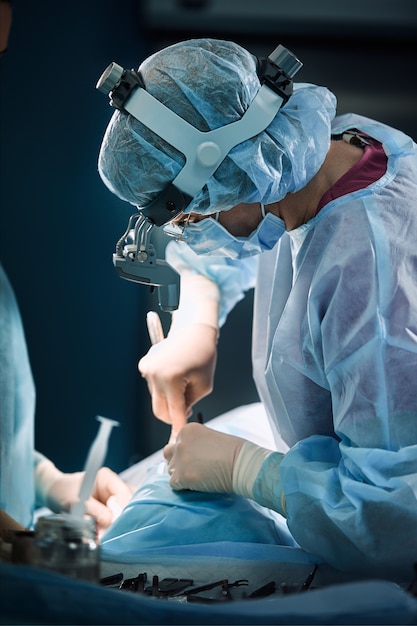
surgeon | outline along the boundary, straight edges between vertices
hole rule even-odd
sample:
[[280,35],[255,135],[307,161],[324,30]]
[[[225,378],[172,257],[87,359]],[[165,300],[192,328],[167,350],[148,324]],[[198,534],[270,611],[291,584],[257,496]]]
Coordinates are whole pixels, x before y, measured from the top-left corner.
[[[15,294],[3,267],[0,262],[0,529],[16,530],[33,527],[35,508],[46,507],[55,512],[68,511],[72,503],[77,502],[84,472],[65,473],[58,469],[52,461],[36,450],[34,445],[35,389],[21,316]],[[133,489],[108,467],[99,469],[91,497],[86,503],[86,512],[95,518],[99,531],[108,528],[117,512],[130,500]],[[11,1],[0,0],[0,57],[7,51],[12,18]]]
[[[152,348],[139,362],[139,371],[147,380],[155,415],[179,431],[175,442],[164,448],[173,489],[240,494],[284,515],[291,533],[302,548],[342,571],[397,580],[410,580],[417,555],[417,144],[400,131],[354,113],[336,117],[336,98],[326,87],[295,83],[293,94],[262,132],[234,147],[170,227],[180,234],[167,246],[167,259],[181,275],[181,298],[166,339]],[[256,61],[250,53],[232,42],[205,39],[182,42],[161,50],[144,61],[138,69],[148,92],[200,131],[216,129],[241,119],[260,89]],[[219,332],[232,308],[252,286],[256,289],[253,320],[253,376],[276,438],[269,448],[188,421],[195,403],[212,391]],[[98,171],[111,192],[143,211],[185,166],[182,153],[124,110],[114,112],[101,145]],[[277,452],[283,440],[288,451]]]

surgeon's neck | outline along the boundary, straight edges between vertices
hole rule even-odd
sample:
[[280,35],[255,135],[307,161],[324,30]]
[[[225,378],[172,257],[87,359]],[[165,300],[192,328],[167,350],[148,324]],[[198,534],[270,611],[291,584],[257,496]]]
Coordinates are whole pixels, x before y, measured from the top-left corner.
[[323,195],[361,158],[363,151],[360,147],[348,144],[343,141],[332,141],[327,155],[323,164],[317,173],[307,185],[295,193],[288,193],[281,201],[267,205],[265,209],[283,219],[288,231],[306,223],[316,215],[318,204]]

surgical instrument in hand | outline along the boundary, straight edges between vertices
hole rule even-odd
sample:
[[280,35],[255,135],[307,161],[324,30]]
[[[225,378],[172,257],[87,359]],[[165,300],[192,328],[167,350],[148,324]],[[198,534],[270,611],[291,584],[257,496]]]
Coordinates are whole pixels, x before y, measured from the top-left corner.
[[154,311],[148,311],[146,318],[147,326],[149,335],[152,345],[154,345],[164,340],[164,334],[160,318],[158,314]]
[[[149,335],[152,345],[159,343],[164,340],[164,335],[162,326],[160,318],[157,312],[153,311],[148,311],[146,318],[148,331]],[[175,443],[178,432],[173,429],[172,426],[170,437],[168,443],[170,444]]]
[[91,446],[87,458],[85,468],[85,474],[81,486],[79,494],[79,501],[71,504],[71,514],[82,517],[85,513],[86,508],[85,503],[91,495],[97,472],[103,464],[107,451],[108,439],[113,426],[119,426],[119,422],[104,417],[98,416],[96,418],[100,423],[100,427],[98,433]]

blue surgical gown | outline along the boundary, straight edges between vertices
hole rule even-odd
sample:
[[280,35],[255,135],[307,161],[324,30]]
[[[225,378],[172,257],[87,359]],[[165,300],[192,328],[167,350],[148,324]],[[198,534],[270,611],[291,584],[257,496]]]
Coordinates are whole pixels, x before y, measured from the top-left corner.
[[383,143],[388,159],[387,170],[382,178],[366,188],[335,199],[325,206],[314,219],[294,230],[285,233],[273,250],[241,262],[209,257],[193,257],[183,244],[169,248],[169,256],[179,269],[188,263],[218,283],[222,294],[220,323],[248,288],[255,286],[254,330],[252,355],[255,382],[275,432],[291,447],[281,464],[274,453],[264,463],[255,485],[255,497],[259,502],[279,507],[280,492],[275,495],[278,472],[285,492],[288,528],[300,546],[339,569],[398,580],[410,580],[417,557],[417,148],[411,139],[399,131],[364,117],[348,114],[335,118],[332,131],[335,135],[356,127]]
[[31,527],[35,503],[35,490],[34,475],[36,464],[45,457],[34,450],[35,389],[32,375],[21,317],[13,290],[3,268],[0,263],[0,508],[25,527]]

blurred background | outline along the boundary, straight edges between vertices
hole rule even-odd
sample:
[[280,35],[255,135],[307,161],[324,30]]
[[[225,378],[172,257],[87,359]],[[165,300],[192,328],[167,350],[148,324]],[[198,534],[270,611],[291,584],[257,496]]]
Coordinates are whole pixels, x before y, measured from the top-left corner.
[[[120,421],[121,427],[112,432],[107,464],[119,471],[166,444],[170,428],[153,418],[147,388],[137,371],[137,360],[150,348],[145,323],[146,311],[157,308],[156,298],[147,288],[119,279],[111,263],[115,244],[133,210],[106,190],[97,173],[97,155],[103,134],[112,112],[105,97],[94,88],[104,68],[113,60],[125,67],[136,67],[148,54],[179,40],[204,36],[235,40],[255,54],[268,55],[280,42],[289,48],[305,63],[296,80],[326,85],[338,96],[338,113],[356,112],[396,126],[417,139],[416,53],[417,7],[415,0],[290,0],[94,0],[69,2],[13,0],[13,25],[7,54],[1,60],[0,257],[14,287],[22,314],[37,392],[36,445],[65,471],[81,469],[98,426],[94,418],[97,413]],[[215,391],[197,406],[207,420],[233,407],[258,400],[250,367],[252,294],[248,295],[230,315],[220,338]],[[162,319],[166,329],[169,323],[166,314]]]

